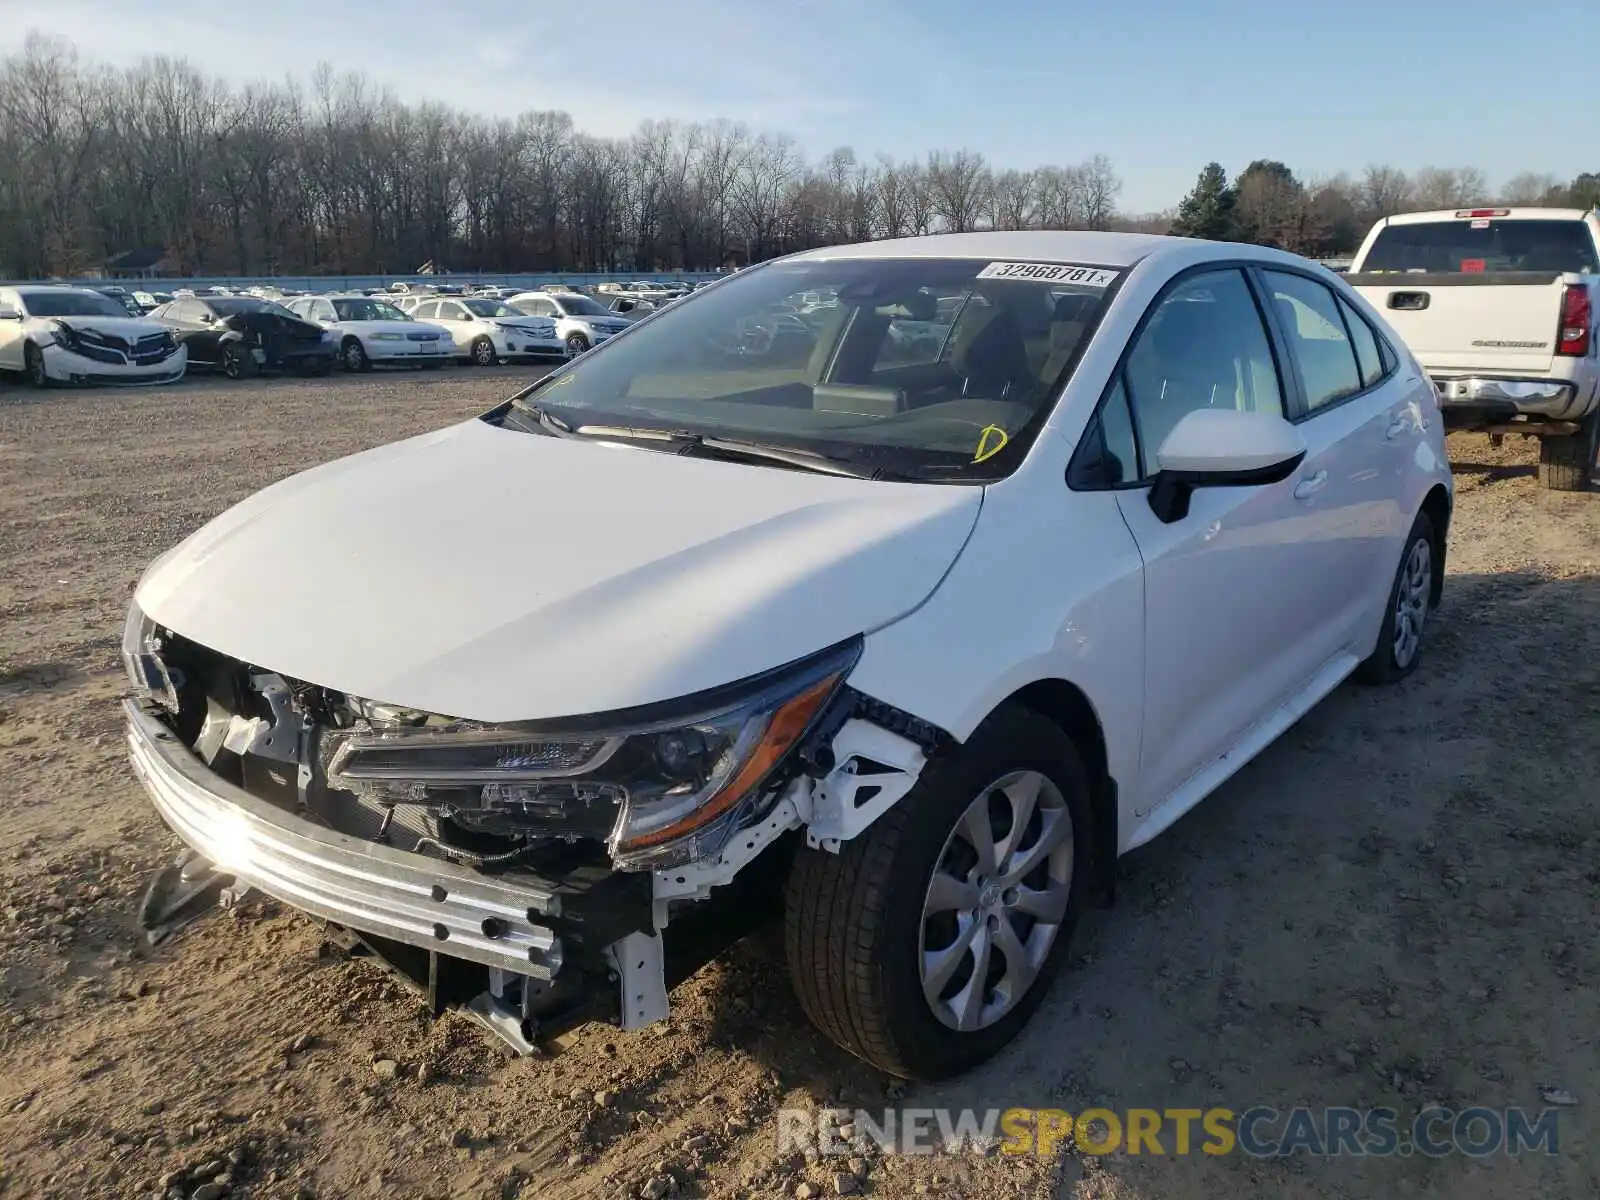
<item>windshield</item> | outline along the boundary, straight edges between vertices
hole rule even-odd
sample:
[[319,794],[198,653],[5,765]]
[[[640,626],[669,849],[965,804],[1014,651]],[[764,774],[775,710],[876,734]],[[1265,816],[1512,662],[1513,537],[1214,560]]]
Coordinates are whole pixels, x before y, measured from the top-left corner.
[[64,289],[48,291],[32,291],[20,293],[29,316],[92,316],[125,317],[130,314],[120,301],[99,293]]
[[1477,218],[1387,225],[1379,233],[1361,268],[1363,272],[1471,273],[1520,271],[1596,273],[1596,247],[1585,222],[1574,219],[1506,219]]
[[[769,264],[685,301],[580,359],[573,367],[518,398],[582,434],[584,426],[650,430],[745,441],[845,459],[858,469],[912,477],[979,481],[1004,476],[1020,462],[1100,312],[1116,270],[1072,264],[1009,264],[960,259],[850,259]],[[834,302],[819,306],[809,299],[820,293]]]
[[389,303],[372,299],[352,298],[350,299],[336,299],[331,302],[338,318],[342,321],[407,321],[406,315]]
[[471,313],[479,317],[516,317],[522,315],[500,300],[478,299],[467,299],[462,302]]
[[550,296],[567,315],[579,316],[609,315],[609,309],[588,297],[569,293],[563,293]]

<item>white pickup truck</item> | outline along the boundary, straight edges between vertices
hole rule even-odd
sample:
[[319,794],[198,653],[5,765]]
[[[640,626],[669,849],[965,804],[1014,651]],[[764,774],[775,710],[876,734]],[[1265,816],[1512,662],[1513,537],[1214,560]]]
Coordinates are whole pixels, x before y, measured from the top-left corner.
[[1600,212],[1571,209],[1486,207],[1393,215],[1378,222],[1365,239],[1346,277],[1387,319],[1435,382],[1446,428],[1485,431],[1497,442],[1508,432],[1540,438],[1540,485],[1556,490],[1581,491],[1591,485],[1600,451],[1600,264]]

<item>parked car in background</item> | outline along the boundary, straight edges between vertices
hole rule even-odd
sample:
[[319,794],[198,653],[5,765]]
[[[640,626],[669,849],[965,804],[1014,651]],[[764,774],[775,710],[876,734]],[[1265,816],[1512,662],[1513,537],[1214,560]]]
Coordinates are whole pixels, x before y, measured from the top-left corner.
[[[136,587],[122,642],[135,697],[125,704],[131,759],[156,808],[198,856],[182,876],[257,888],[335,925],[437,998],[451,994],[522,1052],[596,1015],[634,1031],[669,1016],[669,983],[749,929],[751,918],[782,910],[790,976],[802,1009],[824,1033],[881,1071],[911,1079],[951,1076],[992,1057],[1017,1036],[1050,987],[1085,911],[1113,901],[1118,857],[1151,841],[1259,754],[1347,678],[1392,684],[1416,670],[1442,586],[1453,489],[1433,388],[1379,312],[1338,279],[1297,256],[1257,246],[1111,233],[993,232],[834,246],[759,265],[542,379],[488,414],[278,481],[156,560]],[[750,346],[740,332],[804,292],[828,288],[840,303],[806,360]],[[888,361],[891,314],[929,322],[949,295],[967,296],[937,357]],[[1327,328],[1288,320],[1279,297],[1327,318]],[[1308,758],[1298,768],[1338,778],[1339,763]]]
[[597,300],[574,292],[544,291],[529,291],[514,295],[507,302],[511,308],[533,317],[548,317],[555,321],[557,334],[572,357],[581,354],[629,327],[630,321],[613,313]]
[[358,295],[352,296],[301,297],[285,304],[287,310],[304,320],[317,324],[336,336],[341,361],[348,371],[367,371],[374,365],[403,364],[436,368],[453,359],[456,353],[452,339],[435,325],[417,321],[384,300]]
[[174,297],[172,293],[162,292],[152,292],[139,290],[132,293],[135,300],[139,305],[143,314],[147,314],[153,309],[163,304],[170,302]]
[[24,372],[33,385],[43,387],[58,383],[93,384],[157,384],[174,382],[185,375],[187,351],[164,325],[132,313],[116,299],[89,288],[26,285],[0,288],[0,369]]
[[191,364],[221,371],[230,378],[241,378],[264,372],[288,371],[327,375],[339,361],[338,339],[319,325],[303,320],[275,302],[252,297],[214,297],[177,299],[152,311],[150,319],[163,323],[187,349]]
[[119,286],[101,286],[91,288],[113,300],[122,308],[127,315],[138,317],[143,315],[145,310],[141,307],[131,293]]
[[1592,485],[1600,447],[1600,213],[1575,209],[1487,207],[1401,214],[1380,220],[1366,237],[1345,278],[1386,316],[1429,374],[1438,392],[1446,428],[1484,431],[1497,440],[1510,432],[1539,440],[1539,483],[1550,490],[1581,491]]
[[654,302],[638,297],[623,294],[601,293],[599,299],[607,300],[606,306],[609,311],[630,321],[635,321],[657,310],[659,306]]
[[431,297],[423,300],[410,311],[415,320],[433,323],[449,333],[456,354],[480,366],[491,366],[505,359],[564,356],[568,350],[558,334],[552,318],[527,316],[499,300],[472,298]]

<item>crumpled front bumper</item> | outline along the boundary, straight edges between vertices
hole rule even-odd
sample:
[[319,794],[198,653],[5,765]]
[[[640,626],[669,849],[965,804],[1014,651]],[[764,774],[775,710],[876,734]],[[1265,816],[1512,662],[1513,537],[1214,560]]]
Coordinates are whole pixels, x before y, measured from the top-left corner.
[[264,801],[218,777],[137,700],[124,701],[131,763],[163,819],[192,849],[220,869],[291,906],[342,926],[419,948],[540,979],[552,979],[561,968],[565,951],[558,929],[565,899],[554,886],[490,877],[463,866],[347,836]]

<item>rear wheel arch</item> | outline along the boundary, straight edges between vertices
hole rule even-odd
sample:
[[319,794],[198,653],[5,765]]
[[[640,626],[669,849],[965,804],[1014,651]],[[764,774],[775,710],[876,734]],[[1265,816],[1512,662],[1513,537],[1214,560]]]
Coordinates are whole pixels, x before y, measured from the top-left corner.
[[1452,511],[1452,502],[1450,494],[1443,484],[1435,484],[1424,499],[1420,509],[1429,516],[1434,533],[1434,555],[1437,566],[1431,583],[1431,605],[1436,607],[1441,602],[1449,527]]

